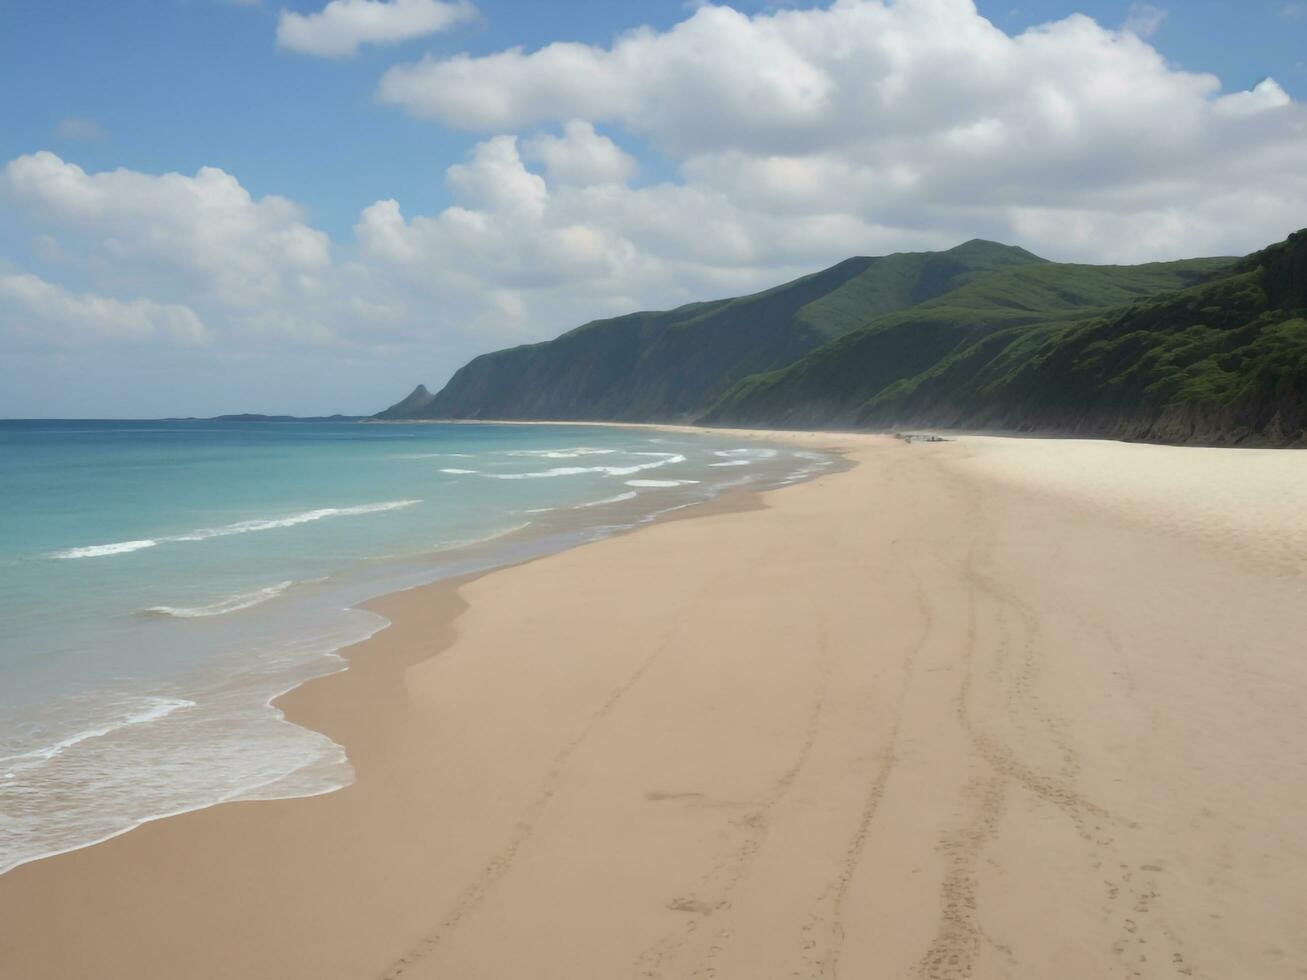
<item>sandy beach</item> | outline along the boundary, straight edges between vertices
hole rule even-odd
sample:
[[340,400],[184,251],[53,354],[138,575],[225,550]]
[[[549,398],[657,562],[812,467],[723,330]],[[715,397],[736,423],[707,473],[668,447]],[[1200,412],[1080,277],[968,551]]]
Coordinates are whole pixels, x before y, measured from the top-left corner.
[[358,774],[353,786],[321,798],[228,804],[151,823],[97,846],[23,866],[0,878],[0,976],[7,980],[417,980],[762,980],[766,978],[1286,978],[1307,976],[1307,453],[971,437],[911,445],[884,436],[770,433],[768,437],[846,453],[854,467],[759,496],[738,496],[634,532],[521,565],[391,596],[374,604],[394,625],[349,651],[350,670],[302,686],[280,701],[288,717],[344,744]]

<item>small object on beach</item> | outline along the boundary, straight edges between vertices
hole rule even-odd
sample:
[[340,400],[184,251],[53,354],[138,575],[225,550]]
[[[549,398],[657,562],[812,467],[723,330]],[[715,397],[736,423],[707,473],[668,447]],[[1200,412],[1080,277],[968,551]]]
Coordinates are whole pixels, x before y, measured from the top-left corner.
[[910,444],[917,442],[948,442],[952,440],[934,434],[926,433],[911,433],[901,432],[895,434],[895,438]]

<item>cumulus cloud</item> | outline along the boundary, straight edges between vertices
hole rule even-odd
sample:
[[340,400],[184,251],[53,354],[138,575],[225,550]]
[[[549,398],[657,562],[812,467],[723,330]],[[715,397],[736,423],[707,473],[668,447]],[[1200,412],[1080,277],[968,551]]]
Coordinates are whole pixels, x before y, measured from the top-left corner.
[[692,145],[746,137],[751,129],[759,140],[774,132],[804,131],[820,125],[840,108],[835,104],[836,82],[828,70],[794,44],[786,27],[800,11],[750,18],[730,8],[706,6],[665,34],[643,29],[626,34],[609,49],[571,43],[556,43],[529,54],[518,48],[479,58],[430,59],[390,69],[382,78],[378,94],[382,101],[402,105],[417,115],[475,130],[495,132],[576,118],[592,122],[618,121],[635,130],[652,132],[677,145]]
[[1255,116],[1270,110],[1277,109],[1289,106],[1292,100],[1280,85],[1272,79],[1266,78],[1250,90],[1228,94],[1216,100],[1214,107],[1218,113],[1227,116]]
[[[378,96],[415,114],[481,134],[467,156],[444,170],[450,204],[427,214],[389,197],[362,208],[351,239],[332,243],[289,199],[252,196],[232,174],[210,167],[191,175],[115,171],[91,174],[49,152],[18,157],[0,171],[0,195],[26,220],[46,277],[87,284],[68,296],[133,297],[194,311],[216,350],[294,344],[391,371],[416,370],[435,383],[471,354],[508,343],[542,339],[589,318],[760,289],[855,255],[947,247],[974,236],[1012,242],[1059,260],[1125,262],[1250,251],[1307,222],[1307,113],[1272,78],[1246,91],[1225,91],[1216,76],[1176,70],[1149,44],[1140,23],[1110,29],[1080,14],[1009,35],[980,16],[969,0],[838,0],[827,7],[777,10],[749,16],[724,7],[703,5],[670,29],[632,31],[603,46],[570,44],[415,62],[386,72]],[[654,147],[665,156],[669,177],[642,181],[632,146]]]
[[623,35],[609,48],[559,42],[529,53],[519,48],[475,58],[428,59],[390,69],[380,81],[379,97],[416,115],[475,131],[502,132],[573,119],[618,123],[685,154],[728,149],[765,153],[845,147],[920,133],[939,134],[993,121],[1018,127],[1028,138],[1091,136],[1114,120],[1130,134],[1154,126],[1179,110],[1182,122],[1195,125],[1221,84],[1214,76],[1175,71],[1132,31],[1114,32],[1079,14],[1011,38],[977,13],[971,0],[840,0],[828,8],[781,11],[749,17],[728,7],[704,6],[665,33],[643,29]]
[[277,42],[282,47],[302,53],[323,57],[341,57],[355,55],[362,44],[394,44],[440,32],[477,17],[476,8],[467,0],[331,0],[322,10],[306,15],[284,10],[280,13],[277,29]]
[[[1305,111],[1271,78],[1246,92],[1224,92],[1216,76],[1174,69],[1145,39],[1165,12],[1140,3],[1119,31],[1079,14],[1011,36],[980,16],[971,0],[838,0],[827,7],[746,14],[707,4],[667,31],[635,30],[604,46],[558,43],[531,52],[516,48],[479,57],[428,58],[393,68],[380,80],[378,97],[417,116],[474,131],[500,134],[563,125],[563,136],[526,136],[521,145],[526,160],[543,162],[551,186],[573,181],[596,123],[655,142],[679,164],[682,198],[716,203],[676,221],[728,220],[737,239],[754,242],[779,217],[857,232],[870,244],[890,238],[944,242],[977,234],[1010,240],[1037,229],[1040,236],[1022,243],[1057,257],[1123,261],[1179,255],[1203,242],[1234,252],[1280,236],[1307,205],[1301,168],[1289,161],[1307,151]],[[1280,200],[1279,217],[1254,209],[1258,222],[1222,227],[1221,199],[1255,192]],[[1077,227],[1113,229],[1112,235],[1058,238],[1055,222],[1030,221],[1030,214],[1075,214]],[[609,203],[613,214],[627,214],[651,195],[645,190],[629,190]],[[622,183],[630,171],[599,165],[583,181]],[[767,246],[727,250],[723,262],[742,252],[767,253]]]
[[581,120],[570,120],[565,124],[562,135],[538,134],[526,141],[524,148],[527,158],[543,162],[550,181],[560,184],[594,185],[626,182],[638,173],[638,165],[635,159],[620,148],[612,139],[597,133],[591,123]]
[[255,200],[233,176],[215,167],[202,167],[193,177],[174,173],[153,175],[122,169],[92,175],[47,150],[13,159],[0,174],[0,189],[49,233],[55,231],[93,247],[98,261],[162,292],[181,287],[231,309],[248,309],[270,302],[283,302],[312,287],[315,278],[331,265],[329,236],[304,224],[299,206],[277,195]]
[[92,294],[77,294],[29,273],[0,274],[0,316],[10,334],[30,344],[60,346],[89,342],[140,343],[155,341],[191,345],[203,343],[208,339],[207,329],[193,310],[183,305],[158,303],[142,297],[126,301]]

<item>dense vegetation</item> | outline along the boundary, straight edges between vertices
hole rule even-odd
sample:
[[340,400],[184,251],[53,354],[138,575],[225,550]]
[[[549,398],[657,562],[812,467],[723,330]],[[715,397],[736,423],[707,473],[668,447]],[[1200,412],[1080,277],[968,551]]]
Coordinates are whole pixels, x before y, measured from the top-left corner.
[[830,269],[753,296],[597,321],[548,342],[485,355],[467,365],[434,397],[421,388],[387,413],[387,417],[686,420],[728,425],[890,427],[904,425],[1054,431],[1176,441],[1285,444],[1303,441],[1307,417],[1307,231],[1242,260],[1203,259],[1132,266],[1093,266],[1051,263],[1013,247],[975,240],[946,252],[850,259]]
[[[870,316],[909,307],[961,285],[978,275],[1012,266],[1044,262],[1021,249],[970,242],[948,252],[898,254],[880,258],[852,258],[826,270],[751,296],[689,305],[667,312],[642,312],[588,323],[553,340],[483,355],[459,370],[443,390],[415,410],[412,403],[387,410],[385,417],[648,420],[693,418],[738,379],[789,364],[823,343],[865,323]],[[422,402],[419,391],[408,397]]]
[[[1139,272],[1176,273],[1198,280],[1186,288],[1162,292],[1110,310],[1088,311],[1071,307],[1018,321],[990,313],[967,288],[897,318],[883,317],[779,371],[744,380],[705,413],[711,422],[735,424],[841,424],[859,427],[914,425],[1054,431],[1179,442],[1283,444],[1302,441],[1307,423],[1307,232],[1298,232],[1287,241],[1235,263],[1212,261],[1136,267]],[[907,364],[904,353],[943,333],[941,323],[950,328],[926,357]],[[1014,296],[1013,284],[993,279],[982,284],[990,296]],[[1090,272],[1083,267],[1054,266],[1080,282]]]

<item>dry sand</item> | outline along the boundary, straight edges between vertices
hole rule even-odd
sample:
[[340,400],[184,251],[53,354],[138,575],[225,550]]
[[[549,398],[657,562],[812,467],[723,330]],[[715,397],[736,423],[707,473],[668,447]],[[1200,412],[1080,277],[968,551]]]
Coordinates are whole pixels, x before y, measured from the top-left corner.
[[396,625],[351,651],[352,670],[307,685],[283,699],[289,716],[344,743],[358,771],[357,784],[320,799],[226,805],[150,824],[104,844],[20,868],[0,879],[0,975],[7,980],[252,980],[717,978],[1303,978],[1307,966],[1307,455],[977,438],[912,446],[873,436],[791,436],[848,450],[857,467],[769,494],[756,505],[676,520],[472,580],[403,593],[375,604]]

